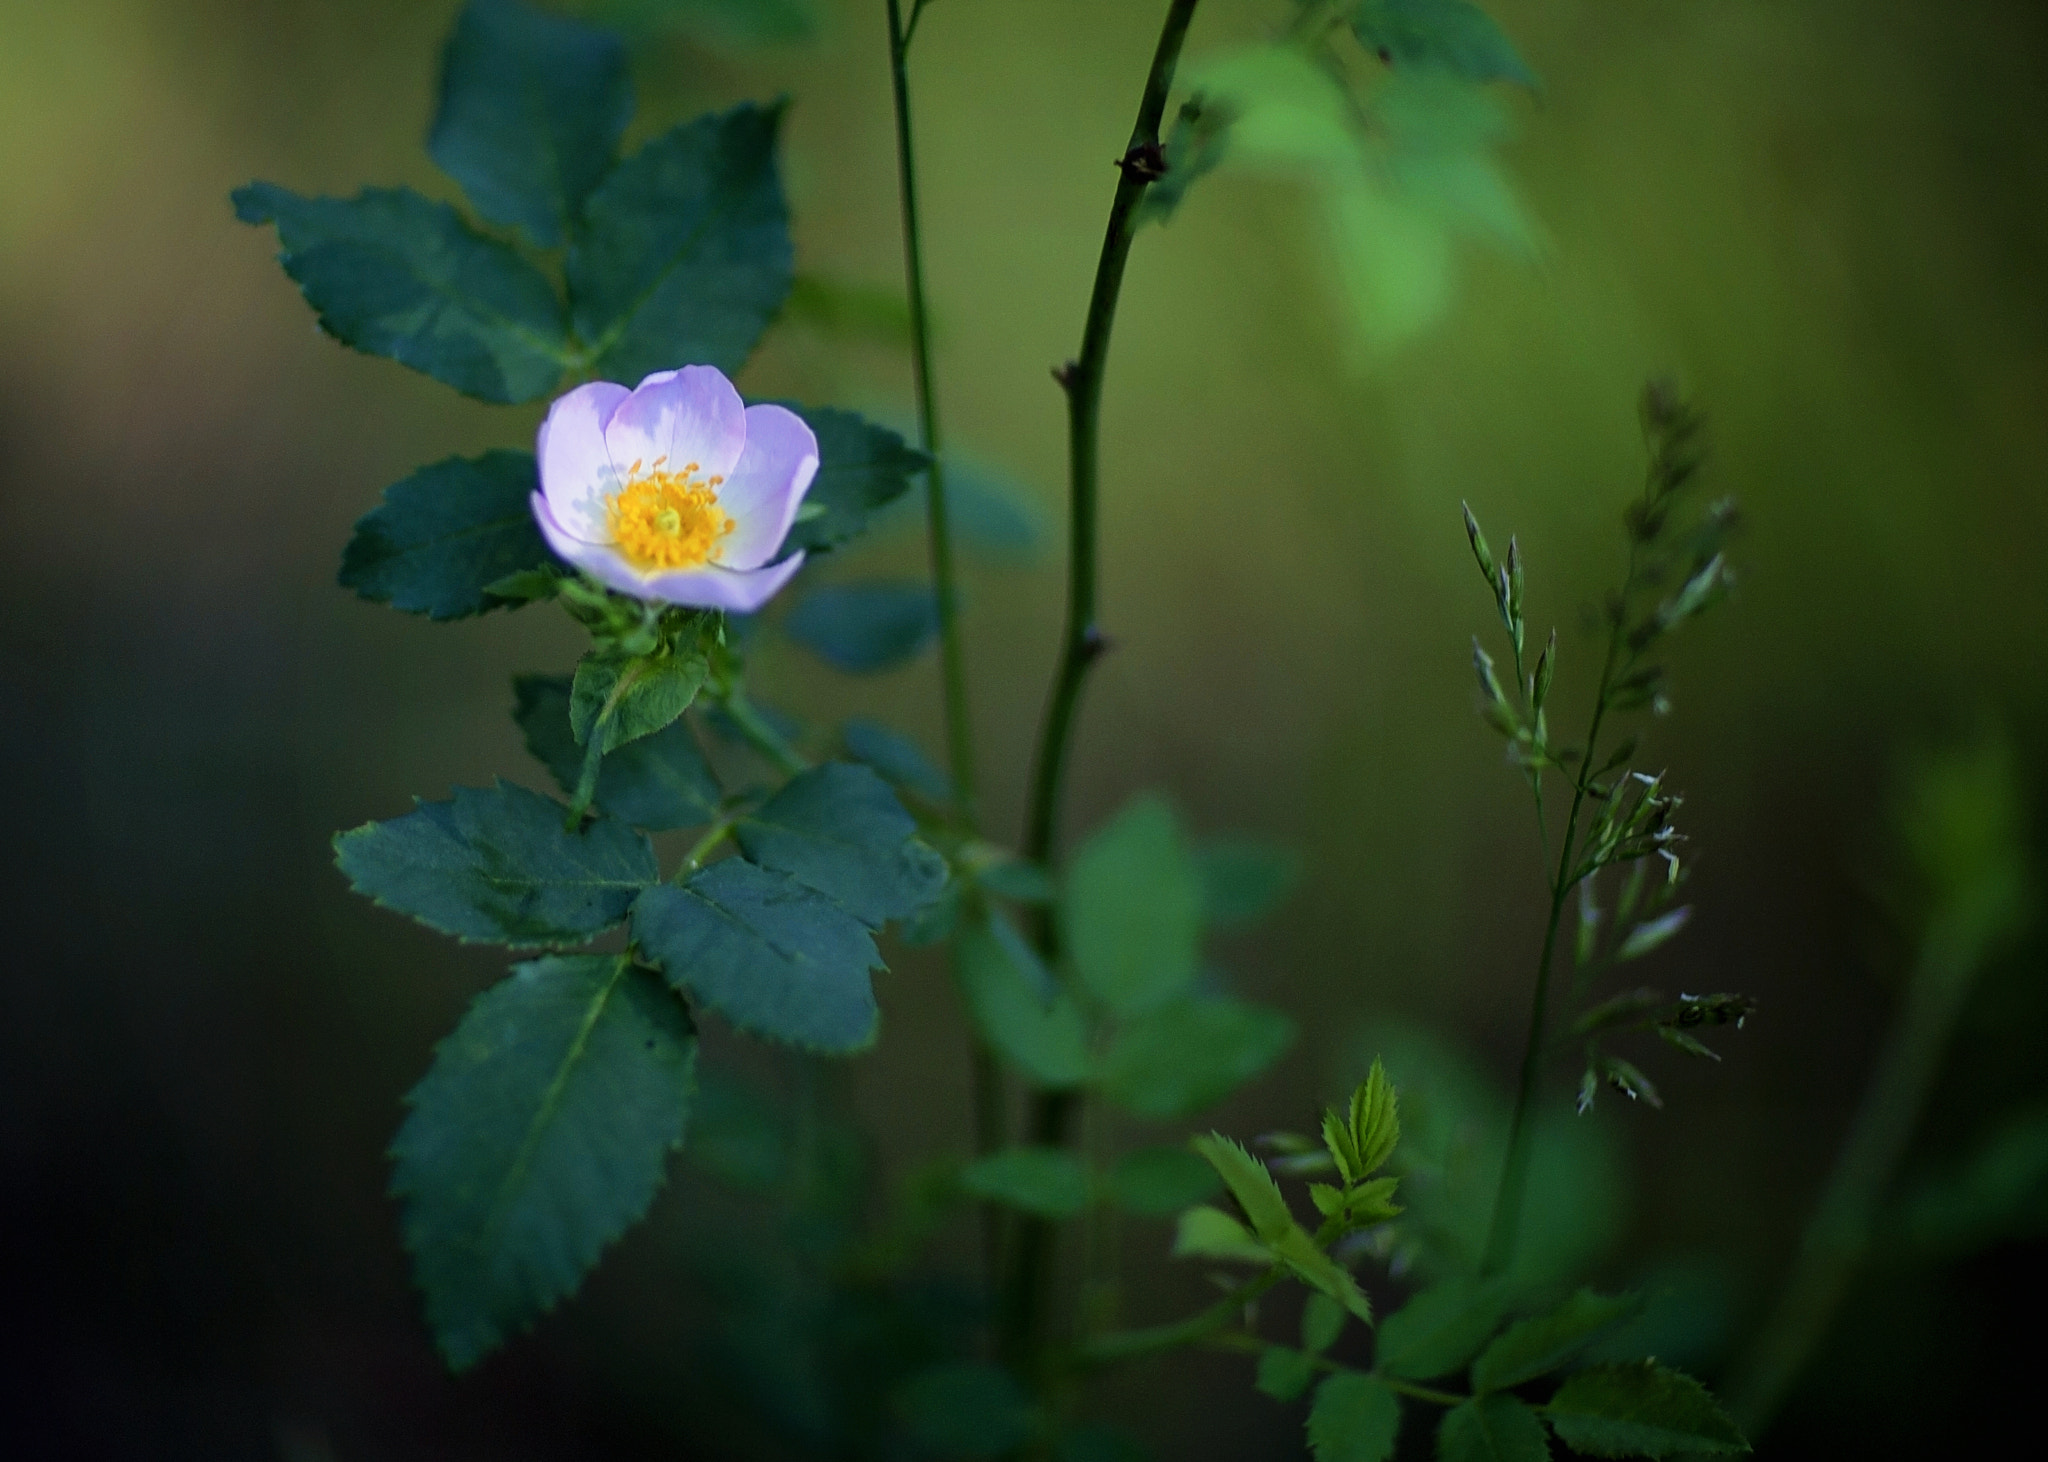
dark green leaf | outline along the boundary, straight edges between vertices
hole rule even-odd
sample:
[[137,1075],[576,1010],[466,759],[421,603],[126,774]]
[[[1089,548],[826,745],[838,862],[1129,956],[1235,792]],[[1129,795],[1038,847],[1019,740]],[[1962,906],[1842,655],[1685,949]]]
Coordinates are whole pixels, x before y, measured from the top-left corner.
[[1510,81],[1535,89],[1539,81],[1493,18],[1470,0],[1359,0],[1350,13],[1350,22],[1361,43],[1397,70],[1441,70],[1471,82]]
[[614,36],[512,0],[469,0],[444,52],[440,102],[427,147],[435,162],[461,185],[479,213],[496,222],[523,227],[535,243],[549,248],[564,243],[574,230],[583,200],[613,166],[618,142],[633,109],[623,44]]
[[958,931],[955,970],[977,1032],[1000,1054],[1041,1085],[1054,1088],[1076,1087],[1090,1075],[1086,1023],[1075,1000],[1061,991],[1046,999],[1042,966],[1036,975],[1019,962],[1014,928],[1005,939],[994,925],[1000,914],[971,921]]
[[1004,1369],[983,1363],[957,1361],[921,1372],[896,1393],[895,1410],[918,1448],[940,1459],[997,1457],[1016,1450],[1029,1438],[1036,1424],[1035,1411],[1024,1388]]
[[[679,719],[664,729],[622,747],[603,757],[593,805],[628,824],[655,831],[703,825],[716,817],[723,795],[687,723]],[[564,676],[522,676],[515,679],[516,719],[523,731],[529,751],[545,765],[565,792],[574,790],[580,776],[586,750],[577,745],[570,726],[571,680]]]
[[637,947],[676,984],[744,1031],[808,1050],[842,1055],[865,1048],[875,1037],[879,1017],[869,971],[883,967],[867,929],[842,908],[785,874],[766,870],[740,858],[728,858],[697,872],[684,885],[663,884],[647,889],[633,906],[633,934]]
[[2038,1107],[2008,1116],[1961,1163],[1919,1185],[1904,1199],[1901,1221],[1905,1233],[1914,1243],[1942,1250],[1966,1250],[2004,1238],[2038,1233],[2048,1219],[2048,1109]]
[[1384,1462],[1392,1453],[1401,1418],[1397,1395],[1377,1379],[1351,1372],[1339,1372],[1319,1384],[1307,1423],[1307,1437],[1316,1462]]
[[841,544],[866,530],[870,514],[903,496],[912,487],[912,477],[923,469],[928,460],[897,433],[850,412],[781,402],[799,413],[818,439],[821,465],[804,499],[804,513],[792,528],[784,546],[814,552]]
[[836,584],[815,589],[798,601],[782,625],[789,636],[835,669],[856,674],[876,673],[906,664],[932,643],[940,629],[936,601],[931,589],[920,581]]
[[551,799],[500,780],[492,789],[457,788],[450,802],[420,802],[413,813],[336,835],[337,863],[355,889],[380,904],[468,942],[492,942],[521,947],[584,941],[621,922],[639,891],[659,876],[653,850],[645,838],[622,823],[601,818],[574,832],[564,830],[565,807]]
[[1043,1217],[1058,1219],[1071,1217],[1085,1209],[1090,1194],[1087,1175],[1076,1155],[1063,1148],[1018,1146],[977,1159],[960,1172],[960,1186],[969,1194]]
[[1262,1393],[1282,1402],[1293,1401],[1306,1392],[1315,1375],[1314,1356],[1292,1348],[1278,1345],[1268,1347],[1261,1353],[1256,1370],[1255,1387]]
[[1161,1006],[1187,990],[1198,972],[1203,900],[1200,876],[1172,809],[1160,798],[1145,796],[1133,800],[1113,821],[1098,830],[1078,849],[1065,873],[1061,911],[1068,952],[1084,986],[1116,1012],[1133,1013]]
[[1115,1103],[1140,1116],[1163,1118],[1185,1117],[1214,1104],[1271,1064],[1294,1039],[1295,1024],[1281,1012],[1226,997],[1184,1000],[1132,1020],[1120,1030],[1104,1057],[1102,1073],[1105,1094]]
[[1329,1349],[1339,1337],[1347,1320],[1347,1313],[1341,1304],[1320,1293],[1309,1295],[1304,1307],[1301,1324],[1303,1348],[1312,1353],[1319,1354]]
[[1751,1450],[1745,1437],[1705,1388],[1685,1374],[1645,1361],[1591,1367],[1570,1377],[1542,1411],[1562,1440],[1576,1451],[1598,1457],[1640,1456],[1659,1457],[1682,1453],[1731,1453]]
[[1200,880],[1203,915],[1212,926],[1225,929],[1240,929],[1254,925],[1272,913],[1292,891],[1300,876],[1301,862],[1298,853],[1247,840],[1219,839],[1199,843],[1194,850]]
[[1502,1285],[1456,1278],[1415,1295],[1402,1309],[1386,1317],[1380,1326],[1375,1362],[1379,1370],[1403,1379],[1424,1380],[1449,1374],[1462,1368],[1493,1334],[1505,1308],[1506,1297]]
[[1438,1462],[1546,1462],[1550,1455],[1548,1437],[1535,1411],[1509,1395],[1486,1395],[1469,1400],[1451,1409],[1442,1420],[1437,1439]]
[[709,1068],[699,1070],[685,1162],[737,1188],[755,1192],[786,1191],[793,1136],[789,1120],[775,1102],[729,1073]]
[[1057,1462],[1149,1462],[1149,1454],[1127,1435],[1111,1427],[1093,1423],[1085,1423],[1068,1431],[1060,1438],[1056,1452]]
[[1639,1299],[1636,1295],[1603,1296],[1583,1288],[1549,1313],[1517,1322],[1487,1346],[1472,1366],[1472,1384],[1477,1391],[1507,1390],[1563,1367],[1589,1342],[1639,1309]]
[[465,1369],[573,1291],[607,1244],[643,1214],[662,1179],[667,1154],[682,1142],[697,1044],[685,1011],[657,979],[618,956],[550,956],[515,968],[510,978],[483,994],[437,1051],[433,1067],[409,1098],[410,1111],[394,1142],[393,1193],[404,1203],[403,1234],[425,1296],[428,1320],[450,1365]]
[[506,246],[470,230],[453,208],[404,189],[365,189],[352,199],[303,197],[261,181],[235,191],[237,218],[249,224],[276,223],[281,246],[280,260],[318,315],[321,327],[347,346],[403,363],[472,396],[495,402],[523,402],[549,394],[562,375],[567,348],[562,306],[547,278]]
[[793,274],[787,214],[774,152],[782,107],[746,104],[678,126],[658,136],[613,171],[586,200],[584,232],[571,244],[567,267],[577,335],[591,344],[592,369],[599,377],[631,383],[651,372],[692,362],[713,364],[729,374],[737,371],[786,297]]
[[999,897],[1020,903],[1038,906],[1049,905],[1056,900],[1056,887],[1040,865],[1020,858],[1011,858],[978,870],[974,877],[982,888]]
[[803,772],[735,826],[740,845],[755,862],[790,875],[839,904],[874,929],[911,914],[936,898],[948,879],[944,859],[915,836],[916,824],[887,786],[869,767],[830,761]]
[[1220,1178],[1205,1160],[1182,1147],[1155,1146],[1134,1151],[1120,1160],[1109,1175],[1109,1191],[1116,1204],[1128,1212],[1150,1217],[1164,1217],[1210,1199],[1220,1187]]
[[841,737],[848,753],[858,761],[865,763],[893,784],[918,794],[933,803],[944,804],[951,796],[950,780],[926,755],[914,740],[878,722],[854,717],[842,725]]
[[1040,506],[1028,488],[995,469],[950,456],[946,466],[946,487],[950,530],[960,546],[995,561],[1022,564],[1035,560],[1047,535]]
[[579,744],[587,744],[593,731],[603,721],[602,748],[605,755],[674,724],[692,704],[707,675],[709,666],[701,655],[681,652],[654,657],[625,658],[587,654],[579,661],[573,682],[569,712],[572,733]]
[[508,602],[488,590],[507,576],[551,564],[552,556],[538,533],[529,499],[539,484],[532,454],[500,450],[475,458],[451,458],[423,468],[385,490],[380,505],[359,520],[343,557],[339,582],[364,598],[441,620],[479,613]]

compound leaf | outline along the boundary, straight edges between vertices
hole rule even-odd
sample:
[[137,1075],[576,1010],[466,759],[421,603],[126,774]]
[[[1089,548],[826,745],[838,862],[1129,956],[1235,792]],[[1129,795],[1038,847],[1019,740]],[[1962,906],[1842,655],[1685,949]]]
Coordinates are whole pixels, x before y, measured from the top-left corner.
[[1260,1355],[1256,1372],[1255,1387],[1262,1393],[1282,1402],[1293,1401],[1307,1391],[1315,1376],[1314,1356],[1290,1347],[1276,1345],[1267,1347]]
[[1495,1394],[1475,1397],[1452,1408],[1441,1422],[1437,1440],[1438,1462],[1547,1462],[1550,1455],[1548,1437],[1536,1413],[1512,1396]]
[[1486,1347],[1472,1366],[1473,1389],[1483,1392],[1510,1389],[1560,1368],[1591,1340],[1638,1309],[1640,1300],[1635,1295],[1603,1296],[1583,1288],[1548,1313],[1516,1322]]
[[1199,873],[1172,809],[1161,798],[1145,796],[1133,800],[1116,818],[1090,836],[1073,857],[1064,880],[1061,915],[1073,966],[1087,989],[1117,1013],[1135,1013],[1162,1005],[1188,990],[1198,971],[1204,897]]
[[1379,1369],[1401,1379],[1424,1380],[1459,1371],[1488,1341],[1505,1310],[1506,1295],[1501,1285],[1460,1278],[1450,1280],[1416,1294],[1402,1309],[1388,1316],[1380,1326],[1376,1363]]
[[833,668],[852,674],[878,673],[909,663],[933,642],[939,631],[938,603],[929,585],[919,581],[876,581],[823,586],[801,598],[782,623],[790,637]]
[[960,1174],[960,1186],[969,1194],[1043,1217],[1058,1219],[1075,1216],[1085,1208],[1090,1194],[1087,1175],[1076,1155],[1062,1148],[1018,1146],[987,1155],[969,1164]]
[[1109,1173],[1109,1192],[1116,1205],[1130,1213],[1152,1217],[1168,1216],[1213,1197],[1221,1183],[1217,1174],[1201,1157],[1181,1147],[1156,1146],[1137,1150],[1123,1157]]
[[943,857],[915,836],[916,824],[889,788],[868,766],[829,761],[797,775],[769,800],[737,823],[735,832],[741,846],[755,863],[784,872],[844,907],[872,929],[915,912],[936,899],[948,877]]
[[[721,790],[688,725],[679,719],[663,729],[603,756],[593,802],[597,808],[635,827],[656,831],[702,825],[716,817],[722,798]],[[577,744],[570,723],[571,682],[569,677],[528,675],[515,678],[515,716],[531,753],[546,766],[565,792],[575,790],[586,752]]]
[[1214,1104],[1271,1064],[1291,1044],[1295,1033],[1294,1021],[1278,1011],[1232,998],[1191,998],[1147,1013],[1124,1024],[1104,1055],[1101,1072],[1105,1096],[1136,1115],[1163,1119],[1187,1116]]
[[1400,1421],[1398,1395],[1374,1377],[1342,1371],[1325,1379],[1318,1387],[1307,1423],[1307,1438],[1316,1462],[1384,1462],[1392,1453]]
[[1578,1452],[1601,1457],[1638,1456],[1660,1457],[1682,1453],[1729,1453],[1750,1451],[1749,1443],[1704,1386],[1689,1376],[1648,1361],[1593,1366],[1570,1377],[1542,1411],[1562,1441]]
[[831,548],[864,532],[871,514],[903,496],[912,487],[912,477],[925,468],[929,460],[895,432],[851,412],[780,402],[799,414],[817,437],[821,465],[804,499],[803,513],[785,540],[785,548],[817,551]]
[[488,587],[515,573],[544,568],[554,561],[536,527],[529,498],[539,485],[532,453],[495,450],[474,458],[452,458],[424,467],[385,490],[380,504],[358,521],[344,555],[338,581],[366,599],[441,620],[473,615],[507,603]]
[[999,1054],[1042,1086],[1058,1089],[1076,1086],[1087,1080],[1091,1072],[1086,1023],[1074,997],[1051,986],[1050,978],[1003,916],[993,912],[964,924],[956,939],[954,968],[976,1030]]

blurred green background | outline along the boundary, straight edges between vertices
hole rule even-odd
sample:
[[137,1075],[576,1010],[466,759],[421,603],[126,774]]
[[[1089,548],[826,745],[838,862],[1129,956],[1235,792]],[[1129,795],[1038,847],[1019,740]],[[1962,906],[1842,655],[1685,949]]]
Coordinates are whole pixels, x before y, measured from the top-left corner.
[[[1576,1236],[1597,1278],[1681,1293],[1663,1355],[1715,1370],[1778,1284],[1890,1014],[1911,941],[1893,901],[1886,799],[1907,754],[2000,722],[2024,776],[2043,740],[2048,597],[2035,564],[2048,519],[2048,12],[2029,0],[1501,0],[1492,7],[1545,81],[1506,156],[1545,245],[1536,261],[1470,255],[1450,313],[1401,353],[1360,364],[1309,209],[1287,184],[1223,174],[1137,247],[1111,367],[1105,422],[1105,621],[1118,647],[1094,679],[1077,748],[1071,826],[1085,827],[1143,785],[1169,789],[1201,832],[1246,831],[1300,846],[1310,873],[1286,920],[1227,949],[1231,978],[1303,1019],[1295,1057],[1215,1120],[1235,1132],[1294,1124],[1418,1025],[1504,1088],[1519,1049],[1541,890],[1524,790],[1473,711],[1467,640],[1492,614],[1457,525],[1461,497],[1528,555],[1533,616],[1561,626],[1567,704],[1594,653],[1580,618],[1619,564],[1618,511],[1642,469],[1633,399],[1647,375],[1675,372],[1713,419],[1713,485],[1747,507],[1741,591],[1676,649],[1677,712],[1647,752],[1686,793],[1700,916],[1653,976],[1667,988],[1748,990],[1762,1006],[1716,1068],[1654,1055],[1666,1112],[1600,1107],[1574,1137],[1619,1177]],[[313,192],[400,181],[449,197],[420,149],[453,0],[77,0],[0,8],[0,736],[12,782],[0,1116],[4,1426],[27,1457],[539,1458],[715,1455],[695,1417],[677,1234],[697,1191],[685,1174],[568,1308],[471,1378],[449,1380],[416,1322],[381,1153],[430,1047],[500,965],[354,900],[328,862],[329,833],[497,773],[535,779],[507,715],[512,672],[567,666],[578,636],[548,608],[438,628],[350,598],[332,580],[350,522],[420,461],[529,439],[538,411],[490,409],[320,338],[264,233],[234,224],[226,192],[255,175]],[[1026,483],[1054,523],[1065,447],[1050,366],[1071,352],[1159,0],[939,0],[914,58],[943,404],[956,447]],[[2022,1312],[2044,1248],[2022,1230],[1942,1255],[1884,1245],[1765,1452],[1905,1456],[1994,1434],[2041,1349]],[[829,0],[807,34],[767,44],[699,28],[640,47],[638,136],[713,104],[788,91],[787,176],[804,274],[889,291],[900,281],[881,0]],[[968,583],[975,706],[993,828],[1013,828],[1059,617],[1057,546],[1030,563],[984,564]],[[1983,978],[1906,1169],[1933,1169],[2048,1088],[2039,939],[2008,946]],[[890,1155],[966,1143],[962,1021],[934,961],[908,952],[884,981],[885,1040],[849,1081]],[[1113,1401],[1169,1458],[1299,1454],[1297,1416],[1251,1393],[1236,1359],[1121,1382]],[[891,339],[792,319],[769,337],[745,388],[907,417],[908,369]],[[933,667],[849,682],[771,644],[758,669],[771,697],[819,716],[877,713],[937,743]],[[1159,1319],[1205,1291],[1132,1234],[1133,1313]],[[1284,6],[1209,0],[1190,40],[1191,60],[1267,31]],[[867,567],[916,570],[909,533],[861,550]]]

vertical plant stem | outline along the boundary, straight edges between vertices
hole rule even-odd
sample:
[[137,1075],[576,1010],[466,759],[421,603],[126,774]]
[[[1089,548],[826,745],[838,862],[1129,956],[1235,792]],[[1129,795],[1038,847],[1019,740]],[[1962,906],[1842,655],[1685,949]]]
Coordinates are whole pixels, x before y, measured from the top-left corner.
[[[1149,71],[1114,196],[1088,308],[1079,355],[1057,371],[1069,410],[1070,499],[1067,609],[1062,648],[1037,751],[1025,843],[1026,856],[1049,868],[1056,854],[1061,796],[1076,711],[1085,679],[1105,645],[1097,624],[1099,422],[1104,376],[1116,310],[1141,200],[1163,168],[1158,133],[1181,49],[1198,0],[1171,0]],[[1020,1225],[1003,1312],[1002,1355],[1013,1365],[1033,1373],[1039,1371],[1055,1234],[1051,1222],[1028,1218]],[[1075,1098],[1070,1092],[1041,1092],[1033,1103],[1031,1139],[1047,1146],[1067,1141]],[[1056,922],[1048,917],[1040,926],[1040,943],[1048,957],[1056,957]]]
[[[900,0],[886,0],[904,259],[920,445],[931,461],[926,474],[927,524],[934,601],[939,624],[939,643],[953,823],[962,834],[974,833],[977,820],[976,772],[964,653],[959,630],[957,582],[931,351],[907,64],[910,33],[903,20]],[[998,1151],[1006,1142],[1006,1092],[997,1059],[982,1039],[971,1037],[970,1059],[975,1146],[981,1156]],[[992,1292],[999,1279],[1005,1215],[998,1205],[987,1201],[980,1205],[984,1271]],[[910,17],[913,27],[922,7]]]

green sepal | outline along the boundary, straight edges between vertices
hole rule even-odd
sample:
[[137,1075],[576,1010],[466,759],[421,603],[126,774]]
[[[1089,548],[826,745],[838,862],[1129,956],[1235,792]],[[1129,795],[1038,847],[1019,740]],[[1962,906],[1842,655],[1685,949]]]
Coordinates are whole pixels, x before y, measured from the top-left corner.
[[1563,1367],[1587,1344],[1641,1308],[1638,1295],[1604,1296],[1582,1288],[1550,1312],[1514,1323],[1488,1345],[1472,1366],[1472,1385],[1476,1392],[1507,1390]]
[[1131,1020],[1121,1027],[1102,1058],[1101,1076],[1105,1097],[1138,1116],[1162,1119],[1186,1117],[1213,1105],[1272,1064],[1292,1042],[1297,1031],[1293,1021],[1281,1012],[1230,997],[1184,999]]
[[1286,1346],[1272,1345],[1262,1351],[1256,1368],[1255,1389],[1280,1402],[1291,1402],[1306,1392],[1315,1378],[1316,1369],[1314,1356]]
[[1750,1444],[1704,1386],[1685,1374],[1647,1360],[1590,1367],[1571,1376],[1541,1411],[1561,1440],[1578,1452],[1597,1457],[1643,1456],[1658,1457],[1688,1453],[1733,1453],[1750,1451]]
[[1437,1441],[1437,1462],[1549,1462],[1549,1439],[1536,1412],[1512,1396],[1495,1394],[1474,1397],[1452,1408],[1441,1421]]
[[1072,1088],[1088,1081],[1091,1071],[1086,1020],[1071,994],[1050,988],[1050,977],[1001,913],[990,911],[963,924],[956,934],[954,969],[976,1030],[999,1054],[1040,1085],[1054,1089]]
[[984,1156],[968,1164],[959,1174],[960,1187],[971,1195],[1045,1218],[1064,1219],[1078,1214],[1089,1204],[1089,1178],[1079,1159],[1065,1148],[1016,1146]]
[[1065,947],[1083,986],[1112,1010],[1127,1015],[1154,1009],[1187,992],[1198,974],[1203,904],[1200,874],[1172,809],[1163,799],[1148,795],[1134,799],[1112,821],[1092,834],[1077,850],[1064,874],[1060,911]]
[[[592,804],[632,826],[657,831],[699,826],[719,815],[722,792],[686,721],[679,719],[663,729],[603,756]],[[566,676],[516,676],[514,718],[523,731],[528,750],[546,766],[564,792],[575,791],[587,753],[576,744],[570,722],[571,680]]]
[[457,618],[520,602],[495,591],[509,575],[546,571],[553,559],[536,526],[529,498],[539,485],[532,454],[498,449],[474,458],[451,458],[426,466],[385,490],[379,505],[358,521],[342,559],[338,582],[363,598],[438,620]]
[[1490,1340],[1505,1310],[1508,1295],[1500,1282],[1461,1278],[1450,1280],[1420,1292],[1381,1323],[1375,1360],[1378,1370],[1403,1379],[1425,1380],[1459,1371]]
[[1318,1386],[1306,1426],[1308,1442],[1316,1462],[1385,1462],[1392,1454],[1400,1423],[1399,1396],[1376,1378],[1346,1371],[1329,1376]]
[[770,799],[735,824],[735,835],[748,856],[761,866],[780,870],[839,904],[872,929],[908,916],[932,902],[947,884],[948,868],[942,856],[916,836],[916,823],[883,780],[865,765],[830,761],[798,774]]
[[685,1010],[654,976],[616,955],[551,956],[515,967],[510,978],[482,994],[436,1052],[432,1068],[407,1099],[410,1111],[393,1144],[393,1193],[403,1204],[402,1230],[438,1344],[452,1368],[465,1369],[575,1290],[607,1245],[644,1213],[662,1179],[667,1155],[683,1141],[697,1042]]

